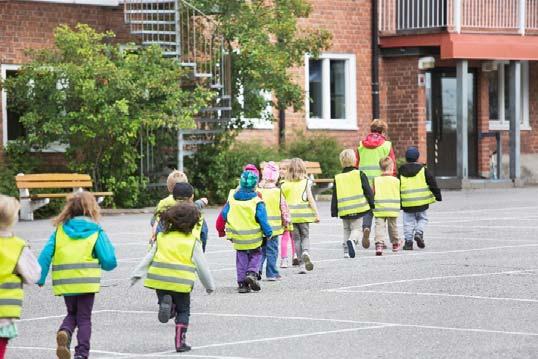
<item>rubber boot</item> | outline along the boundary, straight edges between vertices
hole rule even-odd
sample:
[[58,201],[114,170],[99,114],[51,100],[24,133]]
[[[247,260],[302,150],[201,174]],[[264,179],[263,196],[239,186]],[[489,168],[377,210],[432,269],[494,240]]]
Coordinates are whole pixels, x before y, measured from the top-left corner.
[[161,323],[167,323],[172,316],[171,317],[173,304],[172,297],[169,295],[164,295],[159,304],[159,307],[158,318]]
[[71,334],[66,330],[59,330],[56,337],[57,345],[56,354],[58,359],[71,359],[70,345],[71,341]]
[[186,352],[191,350],[191,347],[186,344],[186,335],[188,326],[184,324],[176,324],[175,344],[176,352]]

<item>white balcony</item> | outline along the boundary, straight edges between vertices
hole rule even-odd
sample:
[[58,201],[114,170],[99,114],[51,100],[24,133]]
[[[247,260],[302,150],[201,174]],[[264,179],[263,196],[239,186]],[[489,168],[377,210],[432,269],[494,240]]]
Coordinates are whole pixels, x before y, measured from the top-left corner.
[[486,33],[532,35],[538,35],[538,0],[380,0],[379,17],[379,29],[382,36],[438,32],[445,31],[459,33]]

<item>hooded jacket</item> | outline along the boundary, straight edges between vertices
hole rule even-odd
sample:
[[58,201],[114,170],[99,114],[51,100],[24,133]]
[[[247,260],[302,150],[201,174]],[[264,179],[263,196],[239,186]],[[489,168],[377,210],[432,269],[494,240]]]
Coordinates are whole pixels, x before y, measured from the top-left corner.
[[[262,230],[263,234],[266,238],[272,238],[272,228],[268,221],[267,213],[264,201],[257,204],[255,217],[257,222],[259,223]],[[241,188],[236,191],[234,195],[234,199],[238,201],[247,201],[252,199],[259,195],[257,192]],[[224,207],[221,213],[223,221],[227,223],[227,219],[230,208],[230,204],[227,202]]]
[[[438,186],[435,178],[433,175],[424,164],[415,162],[411,163],[407,163],[403,165],[399,168],[399,178],[404,177],[412,177],[416,176],[421,169],[425,167],[425,172],[426,182],[430,190],[433,194],[436,200],[440,202],[442,199],[441,191]],[[427,210],[429,207],[429,205],[422,205],[424,206],[411,207],[403,208],[404,212],[413,213],[421,212]]]
[[[89,218],[85,217],[75,217],[63,223],[63,228],[66,234],[73,240],[85,240],[98,231],[98,237],[93,251],[93,255],[99,262],[102,269],[106,271],[110,271],[117,267],[117,262],[114,248],[104,230],[96,223]],[[51,235],[47,243],[40,254],[38,260],[42,270],[40,279],[37,284],[41,286],[44,285],[55,252],[56,242],[56,229]]]
[[[374,149],[384,144],[386,139],[382,134],[376,133],[370,133],[361,141],[362,145],[367,148]],[[391,145],[389,156],[393,161],[394,165],[393,177],[397,175],[396,166],[396,160],[394,150]],[[357,147],[356,152],[357,163],[355,167],[359,168],[360,159],[360,155]]]

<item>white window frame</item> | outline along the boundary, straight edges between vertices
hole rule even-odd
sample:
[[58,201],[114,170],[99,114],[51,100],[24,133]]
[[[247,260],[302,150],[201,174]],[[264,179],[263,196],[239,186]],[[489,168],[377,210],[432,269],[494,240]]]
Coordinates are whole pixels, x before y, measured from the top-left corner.
[[[8,144],[8,128],[7,101],[7,94],[4,88],[1,92],[2,116],[2,147],[6,147]],[[50,153],[62,153],[66,152],[67,145],[61,144],[57,142],[53,142],[45,148],[41,150],[35,152]],[[21,65],[15,64],[0,64],[0,77],[3,82],[7,76],[7,71],[18,71],[21,67]]]
[[32,2],[53,3],[66,4],[85,5],[104,6],[108,6],[115,7],[119,6],[119,0],[26,0],[24,1]]
[[[356,73],[356,58],[355,54],[330,53],[323,53],[317,58],[322,61],[322,84],[323,118],[310,118],[310,98],[309,79],[310,75],[309,70],[309,60],[314,57],[305,54],[305,114],[308,129],[350,130],[354,131],[358,130],[357,121]],[[331,111],[330,106],[330,60],[346,60],[345,64],[346,92],[346,119],[331,119],[330,116]]]
[[[498,91],[498,119],[489,119],[489,130],[498,131],[502,131],[509,130],[510,124],[506,119],[505,108],[505,86],[510,85],[505,83],[505,73],[508,69],[505,62],[500,62],[497,69]],[[522,99],[521,124],[521,130],[531,130],[530,123],[529,98],[529,61],[521,61],[521,95]]]
[[[265,119],[261,116],[258,118],[244,118],[245,123],[251,126],[251,129],[264,130],[274,130],[274,121],[269,120]],[[244,105],[244,90],[242,86],[239,89],[239,93],[237,99],[242,108]],[[266,101],[272,101],[272,93],[268,91],[262,91],[261,95],[265,98]],[[261,113],[268,114],[272,114],[273,110],[272,106],[268,105]]]

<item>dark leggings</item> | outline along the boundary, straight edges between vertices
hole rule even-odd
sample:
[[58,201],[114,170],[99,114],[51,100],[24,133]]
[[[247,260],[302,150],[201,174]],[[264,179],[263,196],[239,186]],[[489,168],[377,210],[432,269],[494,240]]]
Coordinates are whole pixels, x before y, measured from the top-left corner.
[[164,295],[170,295],[175,306],[175,310],[176,314],[175,321],[176,324],[182,324],[187,325],[189,324],[190,310],[190,293],[182,293],[165,290],[161,290],[157,289],[156,291],[158,299],[159,305]]
[[63,330],[69,332],[72,336],[76,328],[78,328],[77,337],[77,345],[75,349],[75,354],[84,358],[89,358],[91,333],[92,328],[91,317],[95,296],[95,294],[85,294],[81,295],[64,296],[64,300],[67,308],[67,314],[59,330]]

